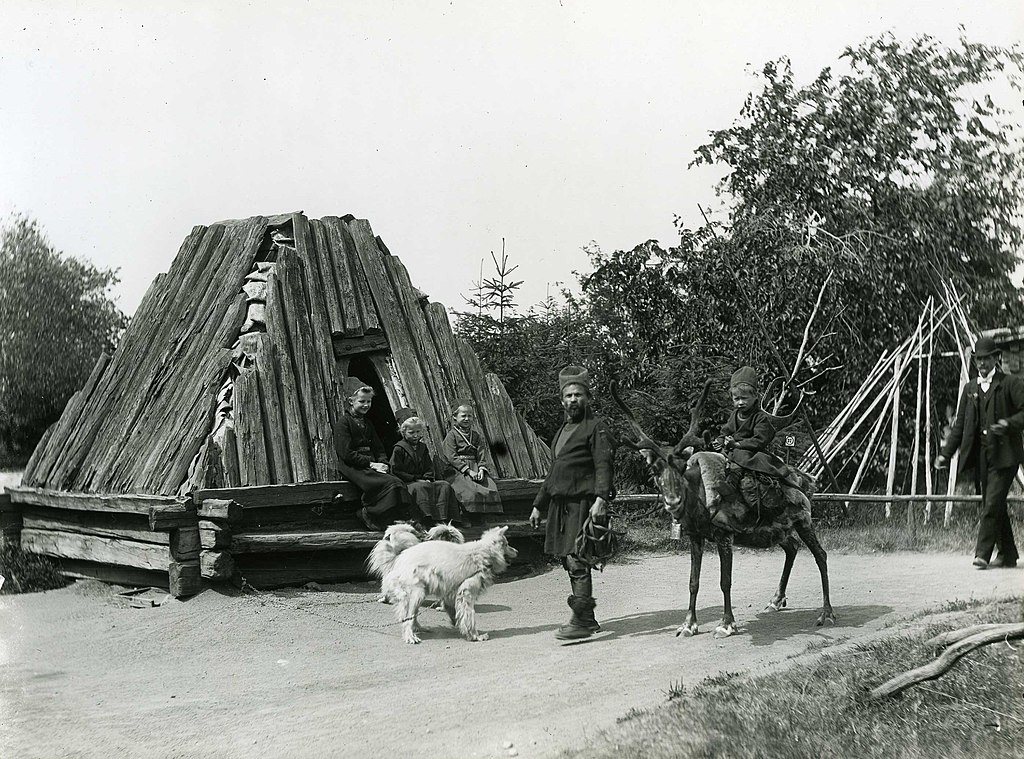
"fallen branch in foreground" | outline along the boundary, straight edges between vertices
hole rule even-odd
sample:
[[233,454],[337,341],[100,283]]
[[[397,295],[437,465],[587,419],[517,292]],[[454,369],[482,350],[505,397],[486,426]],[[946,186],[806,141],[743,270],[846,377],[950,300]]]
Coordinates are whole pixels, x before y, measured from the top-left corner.
[[949,670],[961,657],[978,648],[996,642],[1020,639],[1024,638],[1024,623],[1014,623],[995,625],[979,625],[940,635],[928,641],[927,645],[944,645],[953,641],[957,641],[944,651],[940,657],[928,664],[901,674],[872,690],[868,696],[874,700],[897,694],[910,687],[921,682],[936,679]]

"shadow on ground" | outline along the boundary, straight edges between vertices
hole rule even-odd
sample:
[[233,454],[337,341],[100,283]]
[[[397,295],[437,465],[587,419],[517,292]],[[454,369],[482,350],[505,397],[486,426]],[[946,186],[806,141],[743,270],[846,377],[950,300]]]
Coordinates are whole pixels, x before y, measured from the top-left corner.
[[794,610],[768,611],[759,612],[754,620],[745,623],[739,633],[749,635],[754,646],[770,645],[780,640],[799,634],[812,634],[831,629],[859,628],[892,612],[892,607],[880,605],[865,605],[861,606],[834,606],[836,621],[835,625],[826,627],[816,627],[815,623],[821,612],[820,608]]

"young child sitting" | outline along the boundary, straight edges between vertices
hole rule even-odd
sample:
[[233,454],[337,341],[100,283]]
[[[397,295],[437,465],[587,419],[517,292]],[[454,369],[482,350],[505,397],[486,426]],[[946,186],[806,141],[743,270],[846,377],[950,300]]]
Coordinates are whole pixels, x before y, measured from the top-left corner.
[[371,407],[374,394],[372,387],[356,377],[346,377],[343,381],[345,412],[336,422],[333,431],[333,439],[342,476],[362,490],[362,506],[356,514],[368,529],[378,531],[394,521],[407,518],[409,494],[402,480],[388,473],[389,467],[385,460],[384,446],[366,416]]
[[390,459],[391,473],[403,481],[410,493],[415,507],[426,515],[428,523],[438,520],[458,521],[460,513],[459,505],[451,486],[447,481],[435,479],[434,464],[427,445],[422,440],[425,433],[425,425],[414,409],[404,408],[395,413],[402,439],[395,445]]
[[475,418],[472,406],[468,403],[459,403],[453,413],[453,425],[443,441],[441,455],[445,465],[445,475],[463,509],[469,516],[471,523],[481,523],[483,514],[501,514],[503,510],[496,484],[489,474],[486,456],[486,445],[481,434],[473,426]]
[[[739,474],[759,473],[777,478],[783,487],[798,488],[805,485],[800,476],[780,459],[766,450],[774,438],[776,431],[772,417],[762,409],[757,374],[753,368],[745,366],[733,373],[730,380],[730,391],[734,409],[712,446],[715,451],[721,452],[736,466],[748,471]],[[740,477],[739,487],[746,504],[734,499],[731,506],[723,503],[722,508],[712,515],[712,522],[725,529],[737,530],[749,521],[750,516],[760,508],[762,489],[755,475]],[[714,499],[709,495],[709,503]]]

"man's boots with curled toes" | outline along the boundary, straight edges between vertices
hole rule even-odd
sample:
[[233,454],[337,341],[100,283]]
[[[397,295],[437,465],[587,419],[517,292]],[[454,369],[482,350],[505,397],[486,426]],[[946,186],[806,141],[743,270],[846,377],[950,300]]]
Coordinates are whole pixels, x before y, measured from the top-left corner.
[[567,602],[572,612],[572,616],[567,624],[560,626],[554,636],[560,640],[572,640],[586,638],[602,630],[595,617],[594,610],[596,602],[592,595],[592,580],[588,572],[587,576],[571,577],[573,595],[568,596]]

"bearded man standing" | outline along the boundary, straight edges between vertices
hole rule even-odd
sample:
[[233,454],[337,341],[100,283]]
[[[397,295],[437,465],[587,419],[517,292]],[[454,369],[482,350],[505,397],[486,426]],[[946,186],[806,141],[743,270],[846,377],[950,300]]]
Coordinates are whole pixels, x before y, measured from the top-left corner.
[[596,522],[607,520],[608,501],[611,497],[614,447],[606,422],[590,409],[591,393],[588,371],[581,366],[568,366],[561,370],[558,377],[561,402],[565,412],[565,421],[552,440],[551,447],[553,458],[551,467],[533,504],[530,521],[534,528],[540,527],[542,509],[547,509],[544,552],[560,558],[569,576],[572,594],[567,599],[573,615],[568,623],[558,628],[554,636],[562,641],[587,638],[601,629],[594,615],[595,603],[592,584],[592,567],[577,554],[577,540],[589,515]]

